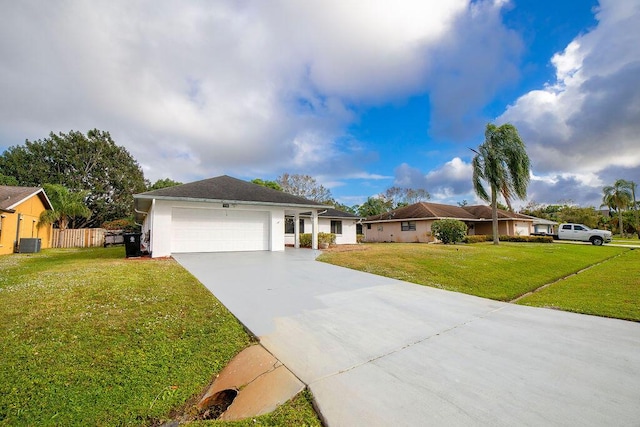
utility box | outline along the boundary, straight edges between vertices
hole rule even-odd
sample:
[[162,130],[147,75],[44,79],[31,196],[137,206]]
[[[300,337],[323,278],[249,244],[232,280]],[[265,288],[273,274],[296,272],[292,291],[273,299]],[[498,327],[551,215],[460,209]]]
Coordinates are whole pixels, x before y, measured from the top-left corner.
[[41,238],[21,238],[19,241],[18,253],[36,253],[40,252],[41,246]]
[[124,233],[124,240],[126,255],[127,258],[132,257],[141,257],[141,233]]

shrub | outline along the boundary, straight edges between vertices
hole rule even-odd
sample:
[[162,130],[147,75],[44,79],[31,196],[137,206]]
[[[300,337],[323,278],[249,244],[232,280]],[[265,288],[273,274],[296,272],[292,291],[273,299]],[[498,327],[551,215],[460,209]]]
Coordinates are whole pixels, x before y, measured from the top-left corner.
[[[332,233],[328,233],[318,232],[318,243],[335,244],[336,235]],[[312,233],[304,233],[300,235],[300,247],[312,248]]]
[[357,234],[357,243],[363,243],[365,241],[365,237],[364,234]]
[[308,233],[304,233],[300,234],[300,247],[312,248],[312,234]]
[[552,236],[529,236],[529,242],[536,243],[553,243],[553,239],[554,240]]
[[491,237],[486,235],[468,235],[470,236],[465,236],[464,241],[466,243],[471,243],[469,244],[484,242],[491,240]]
[[336,239],[336,235],[332,233],[328,233],[320,232],[318,234],[318,243],[321,244],[319,243],[335,244]]
[[[500,241],[509,242],[518,242],[541,243],[553,243],[553,236],[514,236],[502,235],[498,237]],[[488,235],[474,235],[472,236],[466,236],[464,240],[465,243],[477,243],[489,241],[493,240],[492,236]]]
[[445,244],[451,243],[462,242],[465,237],[467,231],[467,227],[465,223],[461,221],[453,219],[445,219],[441,220],[437,220],[432,224],[431,229],[434,235]]
[[131,218],[123,218],[118,220],[108,221],[103,223],[102,228],[109,230],[122,230],[126,232],[132,232],[139,231],[139,226],[135,224],[134,220]]

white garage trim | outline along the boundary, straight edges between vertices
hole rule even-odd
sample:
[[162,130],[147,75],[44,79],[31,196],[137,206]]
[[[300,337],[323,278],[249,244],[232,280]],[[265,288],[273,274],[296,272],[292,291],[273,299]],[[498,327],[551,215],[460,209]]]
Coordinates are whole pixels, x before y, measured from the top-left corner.
[[202,252],[257,251],[270,250],[270,211],[227,209],[213,209],[185,207],[173,207],[171,213],[171,253]]

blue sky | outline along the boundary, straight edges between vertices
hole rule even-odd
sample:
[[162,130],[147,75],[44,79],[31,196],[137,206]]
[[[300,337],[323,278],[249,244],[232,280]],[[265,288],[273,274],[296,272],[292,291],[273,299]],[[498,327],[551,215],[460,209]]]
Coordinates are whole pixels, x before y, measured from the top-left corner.
[[273,179],[285,172],[312,175],[341,202],[353,206],[393,185],[427,189],[437,203],[478,202],[471,188],[470,148],[481,144],[486,122],[517,125],[531,155],[533,174],[527,201],[550,203],[569,200],[582,205],[600,205],[601,188],[619,178],[640,180],[640,0],[507,1],[425,0],[222,1],[70,1],[59,3],[35,1],[0,2],[0,150],[59,131],[105,129],[139,161],[148,179],[170,178],[184,182],[225,174],[247,179]]

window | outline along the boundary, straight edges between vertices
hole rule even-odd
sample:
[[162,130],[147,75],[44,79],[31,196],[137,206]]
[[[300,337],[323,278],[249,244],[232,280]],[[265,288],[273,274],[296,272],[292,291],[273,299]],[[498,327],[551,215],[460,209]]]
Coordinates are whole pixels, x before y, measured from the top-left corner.
[[342,221],[338,221],[332,220],[331,223],[331,233],[339,235],[343,234],[342,233]]
[[[285,234],[293,234],[295,233],[294,226],[294,218],[290,217],[286,217],[288,218],[285,218]],[[304,233],[304,219],[300,219],[299,222],[299,231],[300,233]]]
[[371,226],[371,224],[367,224],[367,228],[369,231],[372,227]]
[[567,224],[566,224],[562,226],[562,229],[565,230],[571,230],[571,225]]
[[416,222],[414,221],[405,221],[401,222],[401,230],[404,231],[415,231],[416,229]]
[[574,228],[576,231],[585,231],[587,230],[583,227],[579,225],[574,226]]

